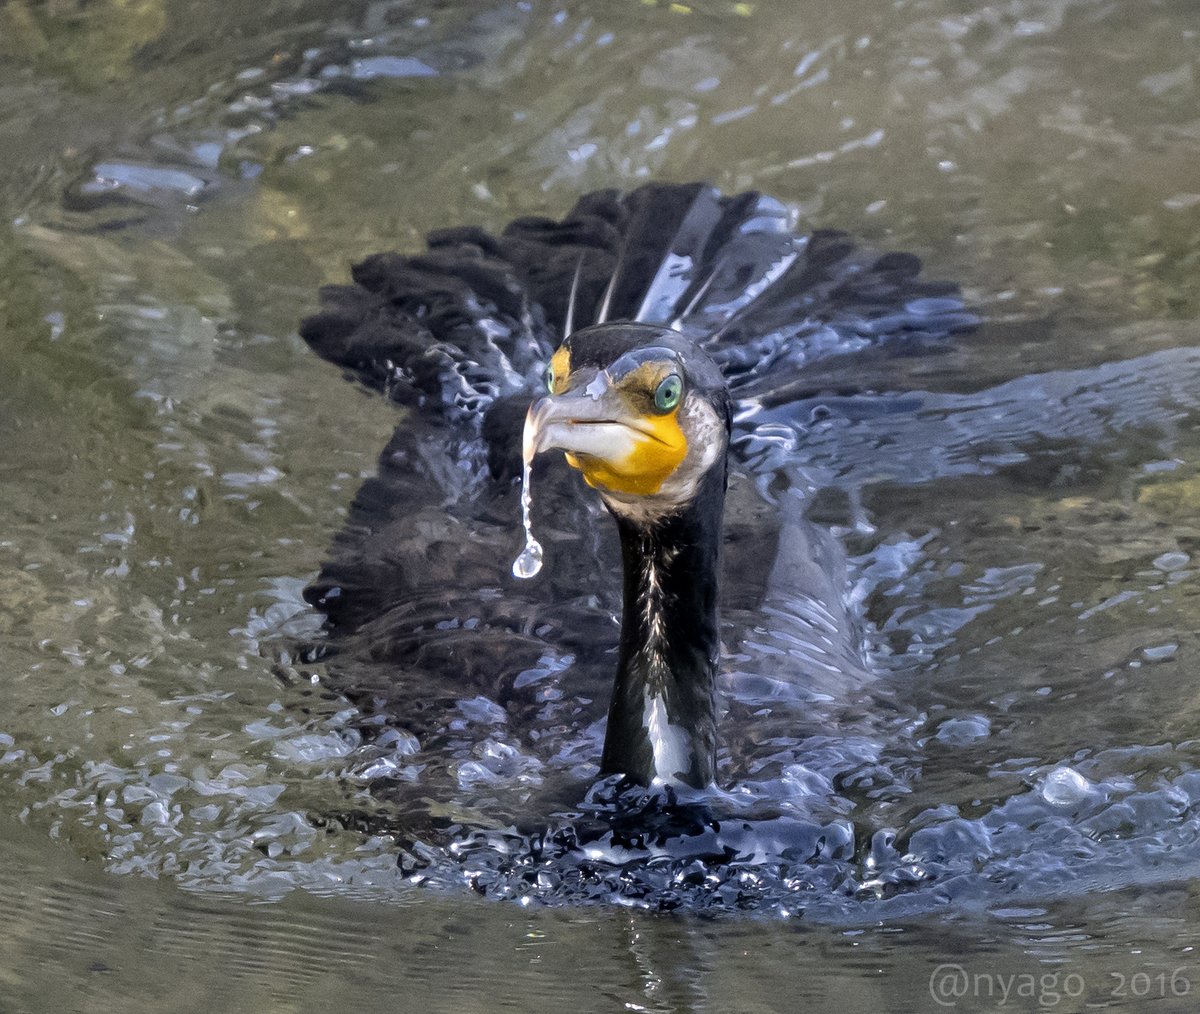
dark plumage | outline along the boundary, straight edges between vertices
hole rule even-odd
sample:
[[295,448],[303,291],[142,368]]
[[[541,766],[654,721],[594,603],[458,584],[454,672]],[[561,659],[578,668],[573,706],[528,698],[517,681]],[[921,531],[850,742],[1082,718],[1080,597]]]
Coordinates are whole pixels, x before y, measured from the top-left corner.
[[[585,777],[600,754],[594,739],[611,683],[612,616],[623,600],[617,671],[600,771],[704,785],[713,780],[718,764],[715,699],[720,648],[773,595],[816,602],[815,622],[843,628],[789,654],[776,677],[797,682],[861,674],[854,623],[841,606],[840,557],[828,536],[806,523],[789,497],[772,506],[735,472],[730,524],[722,528],[732,396],[745,408],[795,399],[812,360],[894,340],[937,342],[971,323],[951,285],[920,280],[918,260],[906,254],[869,255],[837,233],[796,234],[785,206],[754,192],[725,198],[704,185],[653,184],[628,194],[606,191],[585,195],[564,220],[519,218],[496,237],[472,226],[431,233],[427,254],[379,254],[354,267],[354,285],[322,289],[322,311],[302,322],[301,333],[316,351],[420,414],[421,423],[402,422],[380,460],[379,476],[364,483],[325,568],[306,594],[326,616],[332,682],[365,712],[416,732],[432,771],[478,746],[455,716],[475,694],[506,709],[510,737],[538,757],[547,776]],[[575,276],[575,334],[568,337],[570,395],[641,347],[665,350],[659,373],[680,357],[683,387],[721,422],[720,452],[687,482],[675,483],[687,498],[646,512],[641,494],[599,490],[616,518],[624,577],[617,582],[610,538],[587,517],[595,504],[565,469],[539,467],[535,482],[536,523],[550,547],[546,571],[531,583],[517,583],[507,569],[521,542],[513,478],[519,474],[520,426],[561,335]],[[727,546],[725,606],[733,628],[717,620],[722,542]],[[687,419],[688,454],[716,431]],[[607,303],[609,324],[587,328]],[[623,391],[628,406],[654,396]]]

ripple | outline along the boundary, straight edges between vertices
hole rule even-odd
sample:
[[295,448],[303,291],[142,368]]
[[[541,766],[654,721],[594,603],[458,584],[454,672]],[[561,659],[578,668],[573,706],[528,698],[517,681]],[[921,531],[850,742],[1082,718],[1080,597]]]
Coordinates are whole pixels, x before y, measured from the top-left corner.
[[[408,901],[422,889],[542,904],[764,913],[860,926],[981,905],[1018,920],[1108,890],[1190,885],[1197,871],[1194,541],[1197,393],[1194,44],[1169,10],[1146,12],[1134,41],[1118,7],[1024,0],[1002,10],[901,6],[871,13],[812,8],[799,35],[792,9],[717,4],[685,15],[658,4],[621,10],[446,6],[428,25],[372,4],[367,23],[291,26],[259,39],[205,28],[190,45],[148,17],[75,92],[68,50],[18,55],[23,80],[0,89],[5,187],[1,298],[21,369],[0,382],[4,530],[0,620],[8,701],[0,737],[0,802],[34,829],[111,872],[172,879],[203,897],[313,895]],[[453,599],[424,587],[409,598],[423,656],[383,673],[364,647],[353,702],[314,646],[320,619],[300,595],[396,418],[302,355],[292,331],[314,290],[349,258],[455,220],[489,224],[565,206],[580,189],[634,182],[649,174],[773,186],[802,221],[887,236],[887,247],[921,250],[972,287],[987,320],[979,336],[940,344],[926,339],[976,322],[957,300],[931,294],[874,320],[786,321],[722,352],[740,382],[739,449],[774,517],[783,485],[804,494],[794,513],[827,518],[851,553],[844,613],[776,584],[768,601],[729,604],[721,790],[700,801],[628,797],[595,779],[613,635],[612,559],[593,517],[558,529],[546,603],[514,593],[487,567],[450,579],[488,593]],[[512,501],[455,520],[467,484],[441,431],[394,449],[441,471],[396,516],[421,534],[397,550],[436,577],[466,531],[500,570],[511,555]],[[292,987],[316,988],[321,921],[246,930],[218,950],[246,977],[274,961]],[[861,612],[872,671],[849,673],[836,634]],[[175,954],[211,941],[203,929],[169,921],[154,933]],[[116,96],[98,71],[135,65],[140,86]],[[45,908],[56,927],[75,911],[57,887]],[[0,897],[24,914],[30,897],[10,875]],[[915,355],[872,350],[879,336],[902,336]],[[109,888],[81,897],[88,909],[115,905]],[[101,934],[81,927],[71,946],[93,948]],[[451,658],[458,679],[431,682]]]

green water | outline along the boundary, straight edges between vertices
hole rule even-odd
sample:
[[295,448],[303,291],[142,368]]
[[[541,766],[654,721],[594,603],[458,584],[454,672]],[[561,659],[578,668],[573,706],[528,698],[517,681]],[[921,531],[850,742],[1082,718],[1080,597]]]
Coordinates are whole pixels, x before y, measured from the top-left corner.
[[[1195,846],[1170,851],[1175,779],[1200,765],[1194,554],[1200,549],[1197,417],[1183,360],[1137,358],[1200,345],[1200,18],[1192,2],[840,3],[271,3],[248,6],[154,1],[9,2],[0,14],[0,868],[0,1011],[322,1010],[337,1002],[368,1010],[792,1011],[833,1003],[848,1011],[1019,1008],[1193,1010],[1199,983]],[[934,276],[956,278],[989,325],[945,354],[823,370],[822,381],[976,397],[984,415],[998,383],[1129,359],[1130,420],[1101,435],[1052,417],[1028,458],[987,476],[933,466],[927,482],[904,486],[861,464],[865,504],[878,530],[920,542],[923,561],[896,594],[927,617],[931,651],[913,650],[914,624],[895,623],[896,679],[933,733],[942,715],[986,717],[994,734],[960,751],[931,749],[912,800],[869,803],[864,819],[900,825],[945,802],[971,809],[1037,784],[1050,766],[1073,764],[1122,799],[1112,823],[1163,835],[1163,854],[1060,888],[1041,867],[1031,897],[849,924],[783,918],[663,916],[608,907],[557,910],[414,888],[397,874],[393,844],[313,817],[376,806],[365,787],[373,756],[345,737],[339,701],[310,702],[304,686],[280,678],[278,641],[315,625],[299,599],[397,420],[396,408],[350,387],[295,336],[319,283],[344,280],[348,262],[378,248],[415,248],[427,229],[467,221],[497,228],[519,213],[562,214],[582,191],[652,179],[707,179],[724,189],[761,188],[788,202],[811,225],[844,228],[879,248],[916,251]],[[1038,574],[957,627],[946,616],[1014,563]],[[942,964],[960,964],[969,980],[939,994]],[[894,615],[882,592],[868,615]]]

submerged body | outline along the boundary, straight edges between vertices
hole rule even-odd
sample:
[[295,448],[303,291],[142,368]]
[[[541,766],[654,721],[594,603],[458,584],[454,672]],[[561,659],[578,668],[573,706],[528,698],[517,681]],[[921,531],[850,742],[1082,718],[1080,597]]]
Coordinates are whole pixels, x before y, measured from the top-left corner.
[[[794,453],[758,439],[732,460],[729,524],[723,528],[729,439],[739,437],[737,420],[802,398],[807,366],[822,355],[851,353],[891,342],[937,341],[968,322],[950,286],[918,281],[918,262],[907,255],[866,256],[838,234],[798,235],[782,205],[753,193],[725,199],[704,186],[663,186],[587,195],[567,219],[515,221],[499,239],[469,228],[433,235],[426,256],[377,256],[355,269],[357,286],[325,290],[325,310],[301,329],[317,350],[433,420],[432,434],[399,427],[308,597],[326,613],[333,684],[368,714],[413,731],[430,761],[423,778],[444,764],[461,786],[464,764],[481,763],[490,774],[541,785],[559,772],[577,786],[600,773],[700,786],[762,766],[755,753],[783,721],[792,733],[805,725],[804,703],[846,698],[866,679],[859,628],[845,602],[844,558],[832,536],[803,520],[805,491]],[[513,481],[520,472],[521,421],[549,362],[552,388],[538,418],[539,450],[560,446],[616,519],[622,577],[590,499],[564,468],[538,469],[534,524],[547,540],[547,569],[533,582],[518,584],[507,570],[517,546]],[[479,756],[479,740],[464,733],[460,705],[473,694],[503,711],[505,763]],[[734,662],[723,675],[732,710],[717,740],[718,662],[723,641]],[[678,403],[656,410],[650,401],[672,375],[681,382]],[[632,427],[605,415],[618,392]],[[726,621],[717,621],[723,574]]]

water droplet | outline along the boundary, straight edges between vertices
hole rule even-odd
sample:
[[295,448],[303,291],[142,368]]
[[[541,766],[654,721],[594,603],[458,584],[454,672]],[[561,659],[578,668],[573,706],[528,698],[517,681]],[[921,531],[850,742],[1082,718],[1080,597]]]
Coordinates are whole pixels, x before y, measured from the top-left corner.
[[521,579],[530,579],[540,572],[543,562],[543,553],[541,545],[530,537],[523,551],[513,563],[513,575]]
[[531,510],[532,506],[531,475],[532,454],[533,447],[530,441],[526,440],[522,481],[522,493],[521,497],[522,517],[526,541],[524,549],[514,562],[512,568],[513,575],[520,579],[530,579],[540,572],[543,561],[543,548],[533,535]]
[[988,718],[982,715],[972,715],[963,717],[948,719],[938,727],[935,738],[952,746],[965,746],[976,741],[987,738],[990,733],[991,724]]
[[1092,788],[1092,783],[1084,776],[1072,768],[1064,766],[1056,768],[1047,774],[1041,790],[1043,798],[1051,804],[1065,806],[1076,804],[1088,796]]
[[1187,553],[1179,552],[1166,552],[1157,557],[1152,564],[1158,570],[1169,573],[1180,569],[1188,565],[1190,561],[1190,557]]
[[1180,646],[1176,643],[1166,643],[1156,646],[1146,647],[1142,649],[1142,655],[1147,661],[1154,662],[1161,662],[1168,661],[1174,658]]

